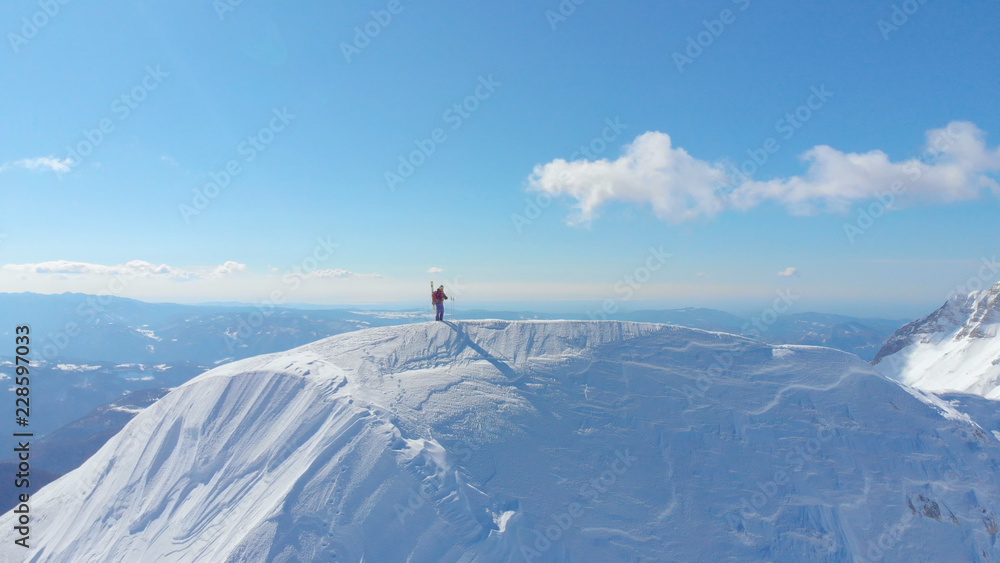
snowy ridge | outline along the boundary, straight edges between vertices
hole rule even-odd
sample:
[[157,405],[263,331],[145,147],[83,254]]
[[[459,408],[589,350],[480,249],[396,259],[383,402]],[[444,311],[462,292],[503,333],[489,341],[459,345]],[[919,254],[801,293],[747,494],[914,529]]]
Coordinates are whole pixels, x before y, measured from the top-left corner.
[[952,298],[939,309],[927,317],[907,324],[888,340],[873,362],[879,371],[889,377],[915,387],[934,392],[957,391],[977,394],[993,399],[1000,399],[1000,306],[1000,283],[990,289]]
[[[32,496],[32,561],[504,561],[993,560],[1000,556],[995,542],[1000,442],[946,404],[915,396],[852,355],[818,347],[768,345],[737,336],[662,325],[616,322],[475,321],[378,328],[335,336],[288,352],[251,358],[213,369],[175,390],[140,414],[85,464]],[[12,512],[0,517],[0,553],[8,560],[21,560],[27,553],[12,546]]]

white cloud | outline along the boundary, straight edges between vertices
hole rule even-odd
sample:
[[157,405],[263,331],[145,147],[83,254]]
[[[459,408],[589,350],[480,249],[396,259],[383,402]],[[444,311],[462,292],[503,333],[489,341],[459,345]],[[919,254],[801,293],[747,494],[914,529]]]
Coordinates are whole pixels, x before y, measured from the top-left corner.
[[232,273],[243,272],[247,271],[247,265],[232,261],[226,261],[225,263],[212,269],[211,276],[216,278],[225,276]]
[[135,260],[119,265],[105,265],[63,260],[23,264],[6,264],[1,269],[15,272],[54,276],[63,280],[70,275],[115,276],[125,278],[151,278],[156,277],[182,281],[222,277],[232,273],[246,271],[245,265],[230,260],[219,266],[195,268],[190,270],[175,268],[165,264],[157,265],[141,260]]
[[370,278],[383,278],[381,274],[374,273],[366,274],[358,273],[342,269],[326,269],[324,270],[316,270],[306,274],[289,274],[290,277],[295,277],[309,279],[347,279]]
[[673,148],[670,136],[659,132],[648,132],[641,135],[623,149],[623,156],[614,162],[604,159],[595,161],[581,160],[570,162],[560,159],[535,167],[529,181],[531,187],[554,196],[569,195],[577,199],[577,214],[569,220],[573,223],[588,222],[596,216],[597,209],[606,202],[613,200],[650,204],[658,217],[675,222],[693,219],[700,216],[713,216],[724,209],[723,203],[716,195],[716,186],[727,180],[721,167],[696,159],[680,148]]
[[613,162],[606,160],[569,162],[559,159],[535,168],[528,182],[532,188],[554,196],[569,195],[577,200],[577,213],[570,217],[570,223],[589,222],[602,205],[613,200],[649,204],[658,217],[674,222],[714,216],[725,210],[748,210],[769,201],[783,204],[792,214],[810,214],[822,211],[845,212],[856,202],[880,198],[894,203],[915,202],[943,203],[975,199],[987,188],[1000,195],[1000,184],[989,175],[1000,172],[1000,148],[988,148],[982,131],[970,122],[952,122],[945,128],[928,131],[925,154],[936,157],[925,161],[915,158],[894,163],[883,151],[875,150],[864,153],[845,153],[824,145],[814,147],[801,155],[807,169],[803,175],[764,181],[751,180],[726,191],[727,179],[722,165],[696,159],[680,148],[673,147],[669,135],[656,132],[644,133],[624,149],[622,157]]
[[781,271],[777,272],[777,275],[783,277],[792,277],[797,276],[798,272],[797,268],[793,267],[789,267]]
[[[966,122],[952,122],[947,128],[928,131],[925,152],[937,156],[931,163],[916,158],[893,163],[884,152],[876,150],[865,153],[844,153],[827,146],[816,146],[801,156],[808,165],[805,175],[762,182],[752,181],[739,186],[731,195],[731,202],[736,208],[747,209],[768,200],[779,201],[795,214],[811,214],[822,210],[846,212],[854,202],[892,196],[902,201],[941,203],[977,199],[985,187],[1000,193],[1000,185],[988,174],[1000,171],[1000,148],[987,148],[984,133],[973,124]],[[893,195],[891,189],[894,184],[898,187],[899,197]]]
[[174,167],[179,167],[179,163],[172,157],[168,155],[162,155],[161,157],[161,161],[165,162],[170,165]]
[[369,277],[373,277],[378,278],[383,277],[379,274],[362,274],[342,269],[328,269],[324,270],[317,270],[311,273],[309,277],[318,278],[326,278],[343,279]]
[[42,157],[23,159],[6,163],[0,166],[0,173],[16,167],[23,168],[30,170],[48,170],[60,173],[67,173],[71,171],[73,164],[73,160],[69,158],[61,159],[51,156],[47,157]]
[[427,273],[431,274],[444,272],[445,271],[441,268],[437,267],[430,267],[427,271]]

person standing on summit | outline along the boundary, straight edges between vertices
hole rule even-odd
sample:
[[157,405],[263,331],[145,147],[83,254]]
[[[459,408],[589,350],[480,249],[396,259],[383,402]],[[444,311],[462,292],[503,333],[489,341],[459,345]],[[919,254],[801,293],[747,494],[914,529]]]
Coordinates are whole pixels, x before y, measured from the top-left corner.
[[447,295],[445,294],[443,285],[440,285],[437,290],[432,293],[432,301],[436,308],[436,321],[443,321],[444,313],[444,301],[448,299]]

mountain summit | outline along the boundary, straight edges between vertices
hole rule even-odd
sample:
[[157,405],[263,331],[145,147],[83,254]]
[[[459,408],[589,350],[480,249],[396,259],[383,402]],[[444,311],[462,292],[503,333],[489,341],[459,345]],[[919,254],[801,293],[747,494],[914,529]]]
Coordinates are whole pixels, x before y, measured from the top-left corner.
[[872,363],[881,373],[904,383],[929,391],[955,391],[977,394],[993,399],[1000,399],[1000,305],[1000,282],[989,289],[954,297],[929,316],[903,326],[886,342]]
[[559,561],[986,560],[1000,557],[995,538],[1000,507],[1000,442],[946,403],[888,380],[852,354],[817,347],[773,346],[738,336],[663,325],[604,321],[479,321],[376,328],[336,336],[285,352],[251,358],[213,369],[181,386],[137,416],[84,465],[31,496],[31,550],[13,546],[14,513],[0,516],[0,549],[6,560],[53,561]]

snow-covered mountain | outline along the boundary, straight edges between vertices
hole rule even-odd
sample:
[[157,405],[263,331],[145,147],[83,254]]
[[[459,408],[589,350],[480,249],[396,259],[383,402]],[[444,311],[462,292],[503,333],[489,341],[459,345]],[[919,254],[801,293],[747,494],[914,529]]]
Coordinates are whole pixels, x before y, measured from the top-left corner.
[[[35,445],[64,452],[53,457],[40,451],[34,461],[35,483],[47,483],[73,469],[125,425],[140,407],[121,410],[120,400],[130,394],[175,387],[215,365],[299,346],[339,333],[373,327],[420,322],[430,319],[430,311],[374,311],[268,308],[237,304],[189,305],[144,302],[120,297],[66,293],[55,295],[0,293],[0,337],[13,338],[13,328],[27,323],[38,336],[34,350],[31,430],[37,440],[55,433],[48,445],[36,441]],[[753,332],[754,337],[773,344],[823,345],[855,353],[867,360],[902,322],[810,313],[794,313],[782,316],[766,327],[729,313],[705,308],[621,312],[614,320],[665,323],[728,333]],[[459,309],[457,317],[466,319],[503,318],[510,320],[555,319],[558,315],[526,311],[506,312]],[[18,468],[17,452],[0,453],[0,482],[10,481]],[[14,361],[0,349],[0,383],[14,381]],[[18,490],[0,490],[0,513],[14,505]],[[10,417],[0,428],[9,434],[23,430]],[[67,435],[74,445],[69,452],[62,447]],[[589,317],[581,313],[575,318],[582,320]]]
[[[31,442],[30,484],[36,490],[78,467],[124,427],[134,416],[166,394],[169,389],[148,389],[127,394],[41,437],[36,433]],[[17,452],[11,451],[0,458],[0,483],[14,483],[19,470],[20,460]],[[0,492],[0,511],[6,512],[18,505],[18,496],[23,491],[15,487],[1,487]]]
[[[790,313],[777,316],[771,323],[763,324],[759,318],[748,318],[708,308],[689,307],[678,309],[623,311],[610,316],[605,320],[614,320],[670,324],[698,329],[744,335],[772,344],[793,344],[829,347],[853,353],[866,360],[872,360],[884,342],[907,321],[895,319],[862,318],[812,312]],[[595,320],[595,316],[583,314],[564,314],[560,315],[529,312],[505,312],[475,310],[460,312],[453,317],[466,320],[489,319],[525,320],[554,320],[558,319]]]
[[978,394],[991,399],[1000,399],[1000,283],[988,289],[954,297],[929,316],[905,325],[885,343],[872,363],[881,373],[909,385],[933,392],[954,391]]
[[738,336],[663,325],[617,322],[471,321],[376,328],[336,336],[283,353],[250,358],[203,373],[143,411],[82,466],[31,496],[31,551],[13,545],[13,512],[0,516],[0,554],[8,561],[428,561],[985,561],[999,558],[997,513],[1000,509],[1000,441],[947,403],[889,380],[853,355],[824,348],[770,345]]

